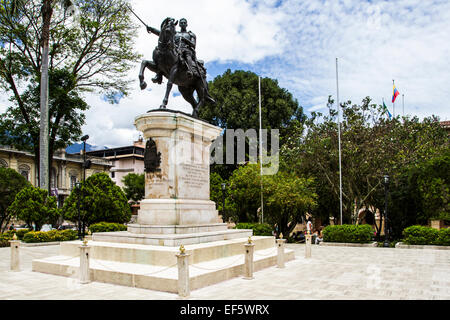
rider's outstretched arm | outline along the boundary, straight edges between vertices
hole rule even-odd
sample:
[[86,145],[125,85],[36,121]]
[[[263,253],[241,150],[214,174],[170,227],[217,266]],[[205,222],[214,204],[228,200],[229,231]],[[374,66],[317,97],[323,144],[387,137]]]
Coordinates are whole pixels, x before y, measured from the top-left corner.
[[147,26],[147,31],[148,33],[152,33],[158,36],[160,35],[160,31],[159,30],[149,26]]

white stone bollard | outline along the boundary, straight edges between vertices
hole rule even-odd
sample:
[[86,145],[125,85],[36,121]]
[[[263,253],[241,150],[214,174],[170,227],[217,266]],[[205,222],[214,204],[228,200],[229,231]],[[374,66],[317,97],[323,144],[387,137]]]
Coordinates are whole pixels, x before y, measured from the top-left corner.
[[286,241],[286,239],[282,239],[282,238],[276,240],[278,249],[277,260],[277,267],[280,268],[284,268],[285,266],[285,254],[284,249]]
[[84,241],[82,246],[81,244],[80,249],[80,266],[79,270],[80,274],[79,280],[81,284],[86,284],[90,282],[90,278],[89,259],[90,248],[87,244],[87,241]]
[[178,269],[178,295],[182,297],[187,297],[190,295],[189,276],[189,264],[188,260],[189,254],[185,254],[185,249],[183,245],[181,245],[180,247],[180,251],[181,252],[176,255],[177,259]]
[[254,252],[254,246],[255,246],[252,242],[251,237],[249,237],[248,241],[249,242],[244,245],[245,247],[245,256],[244,275],[244,279],[250,280],[253,279],[254,263],[254,258],[253,260]]
[[15,239],[17,239],[18,238],[14,235],[15,236],[14,239],[16,240],[10,240],[11,259],[10,264],[10,270],[13,271],[20,271],[20,254],[19,250],[20,246],[20,241]]
[[305,245],[306,243],[305,250],[305,258],[311,258],[311,244],[312,236],[311,234],[307,234],[306,236],[305,234]]

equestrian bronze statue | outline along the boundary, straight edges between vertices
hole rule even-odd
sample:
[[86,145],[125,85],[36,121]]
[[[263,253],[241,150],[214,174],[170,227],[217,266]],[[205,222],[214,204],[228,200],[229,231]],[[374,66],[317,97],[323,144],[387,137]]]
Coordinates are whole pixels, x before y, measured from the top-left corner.
[[[164,76],[168,79],[166,88],[166,92],[160,108],[166,108],[170,92],[173,84],[176,84],[181,94],[186,101],[191,104],[193,111],[192,116],[197,118],[199,110],[207,100],[215,104],[214,99],[209,95],[208,86],[206,79],[206,71],[203,61],[197,60],[195,51],[196,41],[196,37],[194,33],[187,30],[187,23],[186,19],[180,19],[180,25],[181,31],[177,32],[176,27],[178,23],[175,19],[168,17],[162,22],[160,30],[145,25],[148,33],[152,33],[158,36],[158,45],[153,52],[153,61],[147,60],[142,60],[139,76],[140,86],[143,91],[148,85],[144,80],[144,72],[146,67],[157,74],[151,81],[161,85]],[[197,94],[197,101],[194,97],[194,90]]]

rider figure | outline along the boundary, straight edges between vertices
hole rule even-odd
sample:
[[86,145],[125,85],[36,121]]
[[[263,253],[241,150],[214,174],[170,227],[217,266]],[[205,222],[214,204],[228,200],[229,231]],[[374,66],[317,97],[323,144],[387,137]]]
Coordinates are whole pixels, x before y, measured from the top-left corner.
[[181,61],[186,64],[188,70],[187,72],[189,77],[200,76],[197,70],[198,66],[195,52],[196,42],[196,37],[194,33],[190,31],[187,31],[187,21],[184,17],[179,20],[179,24],[181,31],[176,33],[174,40],[176,47],[179,49]]

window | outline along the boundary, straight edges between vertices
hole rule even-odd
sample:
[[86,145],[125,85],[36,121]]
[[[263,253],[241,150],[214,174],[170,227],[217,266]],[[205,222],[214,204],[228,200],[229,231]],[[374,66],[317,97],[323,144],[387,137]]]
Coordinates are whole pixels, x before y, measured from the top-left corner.
[[77,181],[77,177],[72,175],[70,177],[70,188],[72,189],[74,188]]
[[78,175],[77,171],[71,170],[69,173],[69,179],[70,185],[70,189],[73,189],[74,188],[76,183],[78,179]]
[[50,181],[51,188],[57,188],[57,177],[56,170],[55,168],[51,168],[51,183]]
[[8,168],[8,164],[5,160],[1,159],[0,160],[0,167],[7,168]]
[[115,173],[113,170],[111,173],[111,178],[115,178]]
[[19,170],[18,170],[21,175],[28,181],[29,181],[29,176],[31,168],[27,165],[25,164],[23,164],[19,166]]

